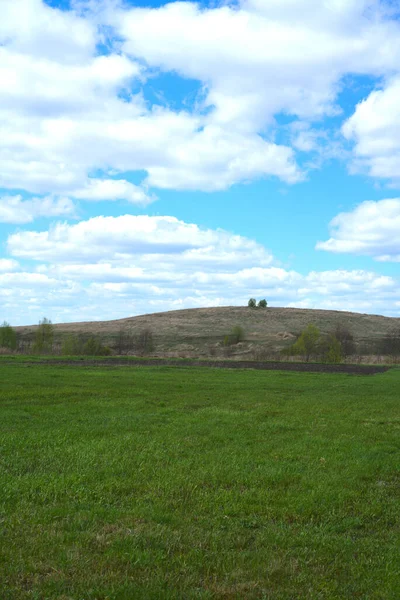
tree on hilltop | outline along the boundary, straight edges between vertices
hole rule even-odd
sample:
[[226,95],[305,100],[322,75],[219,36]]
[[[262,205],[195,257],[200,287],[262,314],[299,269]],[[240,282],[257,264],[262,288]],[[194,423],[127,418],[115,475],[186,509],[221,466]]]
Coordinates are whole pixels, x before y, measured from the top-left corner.
[[250,298],[248,302],[248,307],[251,308],[266,308],[267,306],[267,301],[264,299],[260,300],[257,305],[257,300],[254,298]]

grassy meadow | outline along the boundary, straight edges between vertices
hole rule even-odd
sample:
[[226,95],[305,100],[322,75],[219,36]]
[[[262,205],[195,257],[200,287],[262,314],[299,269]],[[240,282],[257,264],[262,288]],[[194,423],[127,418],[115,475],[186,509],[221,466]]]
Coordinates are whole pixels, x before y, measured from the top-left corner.
[[241,370],[229,371],[203,368],[50,366],[0,362],[0,600],[271,599],[399,599],[400,590],[400,369],[369,377],[342,375]]

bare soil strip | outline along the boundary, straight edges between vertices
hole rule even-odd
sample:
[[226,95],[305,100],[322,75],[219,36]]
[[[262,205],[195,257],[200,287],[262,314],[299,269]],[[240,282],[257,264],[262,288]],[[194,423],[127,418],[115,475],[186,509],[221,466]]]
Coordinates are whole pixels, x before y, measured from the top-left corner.
[[[111,359],[89,360],[91,359],[73,360],[47,360],[21,363],[27,366],[43,365],[56,366],[95,367],[130,367],[153,366],[162,366],[187,368],[190,367],[201,367],[227,369],[245,369],[304,372],[327,373],[340,373],[354,375],[372,375],[388,371],[392,367],[388,366],[335,364],[306,363],[263,362],[249,361],[199,360],[187,359],[161,359],[129,359],[125,360]],[[8,360],[6,364],[12,364]]]

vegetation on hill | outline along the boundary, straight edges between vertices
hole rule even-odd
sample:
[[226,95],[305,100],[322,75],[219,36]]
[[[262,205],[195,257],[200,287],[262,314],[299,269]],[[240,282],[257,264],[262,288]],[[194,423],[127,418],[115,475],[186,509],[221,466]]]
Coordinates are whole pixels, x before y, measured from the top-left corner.
[[350,356],[355,353],[356,347],[354,341],[354,337],[349,329],[342,324],[338,324],[334,331],[326,335],[321,334],[321,332],[314,324],[309,324],[301,333],[296,341],[290,346],[282,351],[282,354],[286,356],[301,356],[308,363],[312,357],[316,360],[320,359],[328,363],[340,363],[345,357]]
[[[227,355],[241,359],[270,360],[283,360],[282,351],[293,345],[309,325],[319,329],[321,350],[315,355],[311,352],[308,360],[325,360],[328,355],[338,360],[338,348],[335,339],[340,342],[340,359],[353,362],[377,360],[374,356],[386,355],[383,360],[395,361],[400,359],[400,347],[397,341],[400,337],[400,319],[337,311],[313,310],[286,308],[250,309],[246,307],[220,307],[216,308],[193,309],[151,314],[119,320],[101,322],[52,324],[53,340],[51,345],[53,353],[59,354],[70,335],[86,341],[92,337],[114,354],[153,355],[172,357],[209,357],[222,358]],[[16,327],[19,351],[30,353],[36,346],[35,337],[40,326]],[[239,340],[232,335],[234,327],[239,327],[244,334]],[[304,360],[304,353],[292,353],[289,360]]]

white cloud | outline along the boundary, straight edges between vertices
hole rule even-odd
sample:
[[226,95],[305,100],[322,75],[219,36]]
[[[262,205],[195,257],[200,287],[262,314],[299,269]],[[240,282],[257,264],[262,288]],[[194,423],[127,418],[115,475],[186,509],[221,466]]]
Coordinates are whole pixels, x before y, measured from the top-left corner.
[[339,214],[330,222],[331,238],[324,242],[318,242],[316,249],[339,253],[350,253],[370,256],[379,261],[386,261],[400,262],[400,199],[387,199],[376,202],[368,201],[360,204],[351,212]]
[[123,50],[135,57],[142,57],[151,65],[167,71],[174,70],[185,76],[201,81],[208,89],[206,104],[216,106],[210,116],[210,121],[219,124],[229,124],[240,130],[255,130],[273,119],[274,114],[284,112],[307,118],[313,118],[338,110],[335,104],[340,78],[347,73],[372,74],[380,75],[398,68],[400,53],[399,25],[382,17],[378,2],[363,0],[340,2],[322,2],[318,0],[287,0],[278,2],[242,1],[239,8],[222,7],[205,9],[198,4],[186,2],[174,2],[157,9],[137,8],[121,11],[113,11],[113,20],[124,41]]
[[238,181],[245,182],[264,176],[275,176],[289,183],[295,183],[303,178],[296,164],[293,151],[288,147],[267,142],[257,135],[249,136],[225,130],[219,126],[209,125],[202,131],[176,146],[171,148],[169,152],[171,159],[169,164],[149,167],[148,184],[159,188],[188,189],[210,191],[226,189]]
[[[61,263],[71,263],[92,260],[96,262],[107,262],[111,260],[114,264],[124,264],[128,262],[130,268],[135,266],[135,261],[143,261],[148,269],[152,269],[155,262],[160,271],[172,262],[187,262],[187,268],[193,269],[196,264],[212,265],[222,264],[227,268],[236,268],[250,259],[259,261],[261,265],[271,264],[272,256],[262,246],[251,240],[219,230],[201,229],[196,224],[188,224],[173,217],[157,217],[125,215],[118,217],[97,217],[72,225],[60,223],[43,232],[29,231],[22,231],[12,234],[8,239],[8,249],[12,255],[40,261],[50,261],[54,264]],[[168,267],[165,271],[168,277]]]
[[12,259],[1,259],[0,257],[0,273],[4,273],[11,272],[15,271],[19,269],[19,263],[16,261]]
[[[212,190],[223,189],[236,182],[264,176],[277,176],[288,182],[295,182],[301,178],[291,149],[254,134],[249,137],[220,127],[212,127],[195,112],[185,111],[176,112],[162,107],[147,108],[141,93],[132,94],[131,88],[134,81],[137,88],[147,75],[136,60],[116,52],[107,56],[95,56],[94,40],[96,29],[90,19],[49,8],[41,2],[24,0],[20,7],[32,15],[32,23],[26,32],[16,32],[15,10],[11,2],[6,5],[7,18],[3,24],[3,44],[0,48],[0,76],[4,84],[0,92],[0,188],[23,189],[36,194],[60,194],[93,199],[111,199],[116,196],[145,205],[152,198],[144,189],[134,188],[125,178],[125,189],[115,183],[105,184],[107,173],[120,174],[136,171],[148,171],[148,184],[158,187]],[[57,53],[49,52],[46,40],[50,20],[54,17],[61,47],[65,43],[74,45],[68,52],[68,63]],[[106,174],[102,182],[87,188],[87,174],[97,170]],[[68,27],[81,31],[78,41],[68,41]],[[40,46],[40,32],[44,42]]]
[[54,9],[41,0],[2,0],[1,5],[0,36],[0,45],[11,43],[17,52],[27,53],[38,58],[51,56],[61,62],[72,62],[86,57],[90,57],[95,50],[96,42],[96,30],[92,23],[79,17],[71,11],[62,11]]
[[[344,74],[387,76],[397,70],[400,62],[400,24],[384,15],[378,1],[318,2],[314,0],[244,1],[235,7],[223,6],[207,9],[191,2],[172,2],[158,9],[121,8],[119,3],[86,3],[82,12],[56,10],[40,0],[3,0],[0,30],[0,76],[3,83],[0,90],[0,187],[38,194],[110,199],[116,196],[145,205],[151,197],[145,185],[170,189],[222,190],[234,184],[272,175],[292,184],[304,178],[292,147],[275,141],[275,116],[283,113],[308,122],[338,112],[337,99]],[[192,107],[189,102],[186,110],[147,104],[141,90],[150,76],[156,87],[158,69],[197,80],[204,93]],[[316,152],[322,137],[312,132],[301,133],[293,141],[293,147],[304,152]],[[146,172],[144,189],[132,189],[128,175],[134,172]],[[112,50],[107,56],[98,56],[97,43],[105,41]],[[88,176],[99,172],[102,183],[88,189]],[[125,190],[106,187],[105,181],[118,181],[125,181]],[[381,171],[391,169],[388,156]],[[100,9],[105,5],[113,8],[109,11]]]
[[[370,94],[343,127],[343,134],[356,145],[354,167],[396,184],[400,170],[400,123],[399,108],[400,22],[384,12],[385,3],[374,0],[246,0],[205,8],[193,2],[172,2],[158,9],[139,9],[117,1],[72,2],[77,11],[52,9],[42,0],[1,0],[0,35],[0,188],[8,190],[0,200],[0,221],[24,224],[38,217],[74,217],[74,200],[93,201],[123,200],[144,206],[156,198],[150,188],[215,191],[263,177],[275,177],[292,184],[305,178],[296,160],[297,152],[338,157],[337,141],[325,129],[324,117],[340,114],[339,94],[347,84],[346,76],[366,75],[383,81],[382,88]],[[245,303],[250,295],[266,296],[276,303],[351,309],[399,314],[400,308],[394,293],[399,280],[363,270],[302,274],[277,266],[269,251],[255,241],[220,230],[203,229],[170,217],[126,217],[101,217],[72,225],[55,224],[46,231],[18,231],[8,238],[9,255],[39,262],[37,267],[20,267],[10,258],[0,259],[1,297],[9,299],[2,305],[21,321],[47,308],[52,319],[104,318],[179,307]],[[327,251],[364,253],[380,260],[399,260],[397,205],[391,210],[388,199],[372,208],[367,203],[333,221],[331,239],[318,245]],[[199,93],[174,105],[167,100],[151,104],[146,93],[148,81],[160,93],[158,74],[164,72],[196,80]],[[144,174],[140,186],[129,182],[134,172]],[[98,47],[104,42],[110,53],[100,57]],[[279,126],[281,114],[290,124]]]
[[135,185],[125,180],[99,179],[89,179],[85,187],[70,192],[70,195],[75,198],[92,201],[101,201],[126,200],[134,204],[145,206],[152,202],[156,199],[155,196],[151,195],[141,186]]
[[55,199],[51,197],[41,198],[34,198],[24,201],[20,195],[14,196],[6,196],[0,197],[0,222],[19,224],[29,223],[40,217],[50,218],[63,216],[71,218],[75,218],[75,207],[72,201],[67,198],[63,198]]
[[364,101],[357,105],[355,112],[346,122],[343,127],[343,132],[346,138],[355,142],[353,167],[355,171],[366,171],[370,176],[380,179],[388,179],[396,187],[400,186],[400,75],[392,79],[381,89],[375,90]]
[[[400,283],[398,279],[369,271],[330,271],[302,274],[279,266],[265,247],[253,240],[221,230],[203,229],[194,224],[180,221],[175,218],[124,215],[120,217],[99,217],[73,224],[60,224],[45,231],[20,231],[8,237],[8,248],[10,255],[38,265],[18,272],[5,273],[0,281],[3,296],[7,297],[8,305],[3,307],[1,318],[22,323],[42,317],[44,313],[55,321],[115,318],[144,313],[200,306],[245,305],[250,296],[266,297],[271,305],[295,305],[313,308],[331,308],[400,315],[397,292]],[[38,307],[32,310],[32,305],[38,298]]]
[[10,273],[0,274],[0,285],[5,288],[9,286],[15,287],[16,289],[21,288],[29,288],[34,286],[39,289],[43,287],[52,287],[56,288],[60,282],[55,279],[50,278],[44,274],[37,273],[23,272],[22,271],[17,273]]
[[0,73],[2,84],[0,91],[0,102],[3,110],[20,108],[31,117],[39,117],[58,116],[63,113],[77,115],[91,109],[99,98],[106,99],[108,94],[112,98],[124,84],[141,73],[138,65],[125,57],[116,55],[95,57],[87,60],[83,63],[65,65],[55,61],[53,56],[37,58],[31,55],[19,54],[8,45],[0,48]]

